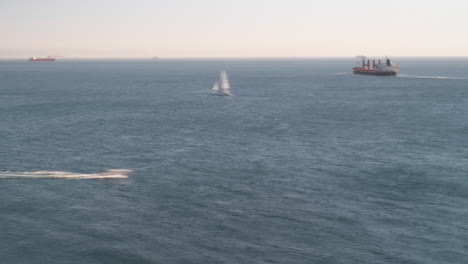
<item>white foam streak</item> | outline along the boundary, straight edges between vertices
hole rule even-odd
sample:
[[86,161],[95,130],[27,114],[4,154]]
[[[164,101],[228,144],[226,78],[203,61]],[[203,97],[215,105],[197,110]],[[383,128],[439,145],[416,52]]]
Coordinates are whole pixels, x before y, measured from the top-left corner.
[[433,79],[450,80],[467,80],[468,78],[459,78],[455,77],[437,76],[427,76],[409,75],[398,75],[398,77],[403,78],[423,79]]
[[124,179],[128,178],[128,174],[132,172],[132,170],[122,169],[108,169],[104,172],[98,173],[83,174],[85,173],[77,173],[61,171],[41,171],[19,172],[12,172],[10,171],[0,172],[0,178],[27,178],[31,179],[36,178],[46,178],[77,179]]

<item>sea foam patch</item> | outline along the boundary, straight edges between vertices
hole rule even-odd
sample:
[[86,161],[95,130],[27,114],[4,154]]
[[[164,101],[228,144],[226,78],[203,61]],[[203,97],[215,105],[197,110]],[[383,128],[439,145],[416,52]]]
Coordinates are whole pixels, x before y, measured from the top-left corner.
[[88,174],[82,173],[77,173],[61,171],[38,171],[22,172],[18,172],[8,171],[0,172],[0,178],[47,178],[76,179],[124,179],[128,178],[128,174],[132,172],[132,170],[124,169],[107,169],[106,171],[99,173],[92,173]]

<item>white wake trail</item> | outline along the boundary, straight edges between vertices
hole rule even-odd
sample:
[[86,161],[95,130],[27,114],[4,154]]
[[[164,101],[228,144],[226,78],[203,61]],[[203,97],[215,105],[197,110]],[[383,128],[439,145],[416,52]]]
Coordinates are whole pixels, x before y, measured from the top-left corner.
[[403,75],[401,74],[397,76],[401,78],[422,79],[433,79],[450,80],[467,80],[468,78],[449,77],[445,76],[428,76],[410,75]]
[[0,179],[3,178],[3,179],[14,178],[16,179],[21,178],[26,178],[31,179],[40,178],[53,179],[51,178],[70,179],[124,179],[128,178],[128,174],[132,172],[132,170],[122,169],[107,169],[106,171],[99,173],[92,173],[88,174],[82,173],[77,173],[61,171],[38,171],[22,172],[18,172],[8,171],[0,172]]
[[351,72],[340,72],[336,73],[336,75],[353,75],[353,73]]

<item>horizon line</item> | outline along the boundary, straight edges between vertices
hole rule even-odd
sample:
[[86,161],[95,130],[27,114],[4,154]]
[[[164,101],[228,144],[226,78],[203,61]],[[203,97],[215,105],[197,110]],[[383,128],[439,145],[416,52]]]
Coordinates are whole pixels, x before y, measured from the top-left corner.
[[[358,56],[276,56],[278,57],[270,56],[260,56],[256,57],[252,56],[226,57],[204,57],[200,56],[186,57],[158,57],[160,56],[146,57],[141,56],[135,57],[67,57],[65,56],[61,58],[57,58],[57,60],[82,59],[145,59],[149,60],[172,59],[336,59],[351,58],[355,58]],[[468,55],[456,55],[446,56],[442,55],[424,56],[384,56],[381,55],[377,56],[364,56],[370,58],[384,57],[397,58],[468,58]],[[21,57],[0,57],[0,60],[27,60],[32,56],[26,57]]]

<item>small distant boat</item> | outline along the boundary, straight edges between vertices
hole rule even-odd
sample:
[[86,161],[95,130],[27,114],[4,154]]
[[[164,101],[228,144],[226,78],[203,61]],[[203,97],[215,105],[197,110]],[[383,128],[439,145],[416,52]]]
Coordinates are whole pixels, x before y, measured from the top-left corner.
[[38,57],[31,57],[30,56],[29,61],[55,61],[55,57],[40,58]]
[[219,79],[215,81],[214,86],[213,84],[212,90],[215,95],[222,96],[233,96],[230,89],[230,85],[227,73],[225,71],[221,71],[219,75]]
[[31,57],[27,60],[32,61],[55,61],[57,57],[58,58],[63,58],[63,56],[57,55],[49,55],[49,56],[44,58],[36,57]]

